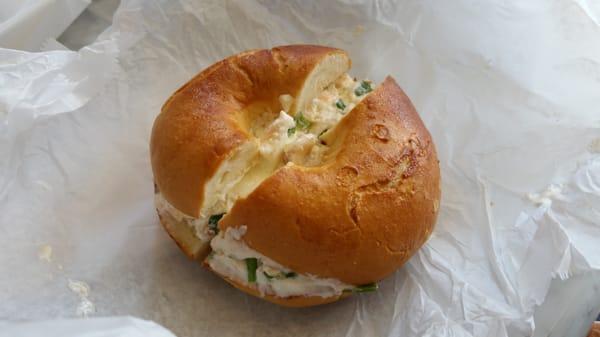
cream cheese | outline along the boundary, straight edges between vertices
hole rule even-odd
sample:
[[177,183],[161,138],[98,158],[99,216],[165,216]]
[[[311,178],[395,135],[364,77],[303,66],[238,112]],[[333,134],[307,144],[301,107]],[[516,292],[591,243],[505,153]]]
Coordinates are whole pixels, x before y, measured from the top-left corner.
[[560,197],[562,192],[562,186],[560,185],[552,184],[544,191],[540,193],[528,193],[527,196],[531,202],[532,202],[537,206],[542,206],[540,205],[549,206],[552,204],[552,200]]
[[87,317],[95,312],[95,307],[94,303],[89,300],[90,286],[85,282],[76,280],[68,279],[68,287],[73,293],[77,294],[80,300],[76,310],[78,316],[83,317]]
[[274,120],[266,129],[260,140],[259,153],[268,160],[278,160],[286,144],[292,141],[288,135],[288,130],[296,125],[295,124],[294,119],[284,111],[280,111],[279,117]]
[[155,206],[160,213],[165,213],[169,215],[173,218],[178,222],[183,222],[192,227],[195,231],[196,236],[201,240],[205,242],[209,241],[214,234],[212,232],[208,227],[208,217],[203,216],[199,218],[195,218],[188,215],[182,212],[169,203],[164,197],[161,193],[155,193]]
[[[325,298],[340,295],[346,290],[353,290],[353,286],[332,278],[322,278],[308,274],[298,274],[247,246],[241,239],[246,231],[246,226],[241,226],[237,228],[227,228],[212,239],[211,246],[213,251],[206,261],[215,272],[234,281],[256,289],[263,295],[267,294],[283,298],[297,296],[317,296]],[[256,273],[256,282],[248,283],[248,272],[245,259],[254,257],[259,261]]]
[[[316,166],[322,163],[328,147],[320,142],[319,136],[325,132],[335,127],[344,116],[350,111],[363,99],[367,96],[366,92],[361,95],[357,95],[357,90],[361,85],[361,83],[352,78],[348,74],[344,74],[333,83],[327,87],[316,97],[311,102],[301,116],[311,124],[308,128],[304,130],[296,128],[295,132],[290,137],[290,141],[286,143],[284,150],[285,157],[285,162],[292,162],[304,166]],[[279,101],[285,102],[287,106],[291,106],[289,95],[282,95]]]
[[325,130],[332,128],[350,111],[363,99],[367,96],[366,93],[361,95],[356,95],[356,89],[362,84],[355,80],[347,74],[343,74],[333,83],[327,87],[316,97],[312,101],[304,113],[305,118],[312,122],[311,131],[318,134]]

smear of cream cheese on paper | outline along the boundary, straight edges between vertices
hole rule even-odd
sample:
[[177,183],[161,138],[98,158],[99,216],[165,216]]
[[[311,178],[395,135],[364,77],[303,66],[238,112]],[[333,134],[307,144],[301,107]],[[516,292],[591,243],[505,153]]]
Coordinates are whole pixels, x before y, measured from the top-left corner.
[[527,195],[528,199],[532,202],[537,206],[541,206],[543,205],[548,206],[552,204],[552,199],[560,196],[562,191],[562,185],[552,184],[547,189],[540,193],[528,193]]
[[68,279],[68,286],[70,290],[74,293],[78,295],[80,301],[77,307],[76,311],[78,316],[83,317],[87,317],[95,312],[95,305],[89,299],[90,289],[89,285],[85,282],[71,279]]

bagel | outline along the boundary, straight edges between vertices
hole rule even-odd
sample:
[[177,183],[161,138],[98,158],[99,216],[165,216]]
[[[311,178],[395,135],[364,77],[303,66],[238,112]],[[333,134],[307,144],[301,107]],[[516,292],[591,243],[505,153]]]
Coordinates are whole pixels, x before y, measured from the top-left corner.
[[351,63],[346,51],[322,46],[293,45],[240,53],[220,61],[201,72],[174,93],[163,106],[153,126],[150,144],[151,161],[155,183],[155,204],[163,227],[186,254],[199,261],[240,290],[278,304],[288,306],[309,306],[328,303],[352,294],[376,289],[376,283],[403,265],[429,237],[436,221],[441,193],[439,164],[431,137],[407,96],[390,76],[376,87],[369,81],[358,81],[347,74]]

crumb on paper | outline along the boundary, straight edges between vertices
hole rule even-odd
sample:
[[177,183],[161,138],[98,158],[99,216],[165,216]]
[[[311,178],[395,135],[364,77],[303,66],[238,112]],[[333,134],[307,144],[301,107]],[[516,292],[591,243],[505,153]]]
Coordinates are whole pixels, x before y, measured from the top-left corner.
[[87,317],[95,312],[95,307],[93,303],[89,299],[90,289],[89,285],[85,282],[76,280],[68,279],[68,286],[71,291],[78,295],[80,301],[77,307],[76,311],[78,316],[83,317]]
[[600,153],[600,137],[591,141],[588,147],[589,151],[593,153]]
[[353,33],[354,37],[357,37],[361,35],[365,32],[365,27],[362,25],[358,25],[354,27]]
[[557,197],[561,195],[562,185],[552,184],[544,191],[540,193],[528,193],[527,195],[528,199],[532,202],[537,206],[542,206],[540,205],[548,206],[552,204],[552,199]]
[[40,246],[38,253],[38,258],[43,261],[50,262],[52,261],[52,252],[53,254],[52,247],[49,245],[45,244],[45,245]]
[[90,300],[86,298],[82,298],[77,308],[77,315],[81,317],[87,317],[95,312],[95,308],[94,304]]
[[89,293],[90,289],[88,284],[82,281],[72,280],[73,279],[68,279],[68,285],[69,289],[80,296],[81,297],[85,297],[89,296]]

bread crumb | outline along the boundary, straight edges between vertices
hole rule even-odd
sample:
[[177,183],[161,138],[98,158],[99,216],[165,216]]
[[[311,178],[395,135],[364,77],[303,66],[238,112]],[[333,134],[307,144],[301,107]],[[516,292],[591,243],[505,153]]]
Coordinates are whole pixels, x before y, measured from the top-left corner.
[[589,145],[588,148],[590,152],[595,153],[600,153],[600,138],[595,138],[597,139],[592,140]]
[[354,27],[353,33],[354,37],[357,37],[361,35],[365,32],[365,27],[362,25],[358,25]]
[[53,254],[52,247],[49,245],[46,244],[39,247],[38,256],[39,260],[45,261],[49,263],[52,259],[52,252]]

